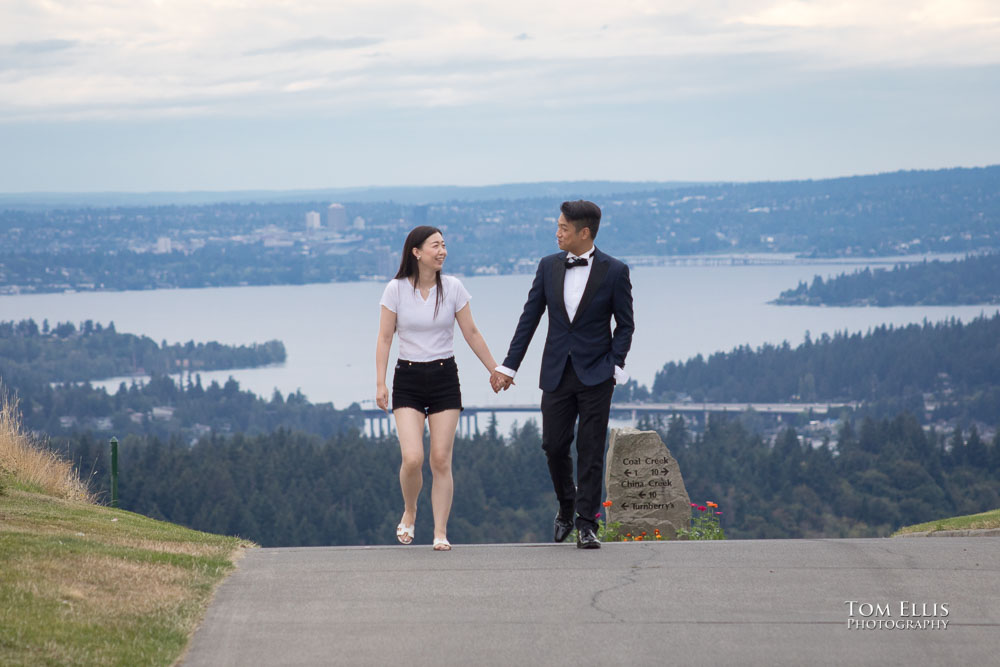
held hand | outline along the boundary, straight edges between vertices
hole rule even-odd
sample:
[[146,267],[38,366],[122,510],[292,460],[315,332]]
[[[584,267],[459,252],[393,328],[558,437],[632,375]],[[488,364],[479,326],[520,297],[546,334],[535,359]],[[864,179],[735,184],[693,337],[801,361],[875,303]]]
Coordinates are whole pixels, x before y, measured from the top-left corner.
[[387,387],[383,384],[381,384],[377,387],[375,400],[378,408],[387,412],[389,411],[389,395]]
[[491,373],[490,384],[496,394],[502,389],[505,391],[514,383],[511,377],[499,371],[495,370]]

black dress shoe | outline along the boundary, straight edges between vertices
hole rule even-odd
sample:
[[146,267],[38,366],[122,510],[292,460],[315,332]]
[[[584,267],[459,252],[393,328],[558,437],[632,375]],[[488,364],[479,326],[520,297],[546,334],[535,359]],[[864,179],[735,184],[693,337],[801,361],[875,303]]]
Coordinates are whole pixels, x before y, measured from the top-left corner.
[[573,523],[570,521],[564,520],[557,516],[554,522],[554,541],[559,543],[564,542],[573,530]]
[[583,528],[578,530],[577,548],[584,549],[598,549],[601,547],[601,543],[597,537],[593,529],[587,528]]

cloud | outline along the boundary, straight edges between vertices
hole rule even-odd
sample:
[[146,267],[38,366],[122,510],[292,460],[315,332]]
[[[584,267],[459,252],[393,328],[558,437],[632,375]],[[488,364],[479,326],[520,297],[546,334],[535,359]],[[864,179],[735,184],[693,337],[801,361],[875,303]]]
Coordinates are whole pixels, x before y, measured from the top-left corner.
[[244,55],[252,56],[285,53],[294,53],[363,48],[381,43],[383,40],[378,38],[362,37],[343,38],[337,39],[322,37],[312,37],[310,38],[290,41],[276,46],[256,49],[244,52]]
[[15,54],[24,54],[29,55],[50,53],[67,50],[73,48],[80,43],[76,40],[54,39],[36,41],[20,42],[7,46],[0,46],[0,50],[5,50],[10,53]]
[[0,26],[18,25],[17,41],[0,47],[0,119],[147,116],[151,114],[329,113],[331,108],[404,107],[559,105],[561,99],[592,89],[621,100],[675,99],[679,96],[715,95],[744,86],[768,87],[780,76],[787,81],[816,70],[854,71],[937,66],[986,66],[1000,63],[1000,10],[992,0],[841,0],[829,3],[781,0],[675,0],[668,4],[629,0],[613,4],[591,0],[509,0],[501,5],[453,0],[298,0],[294,4],[272,0],[104,0],[97,4],[23,0],[0,7]]

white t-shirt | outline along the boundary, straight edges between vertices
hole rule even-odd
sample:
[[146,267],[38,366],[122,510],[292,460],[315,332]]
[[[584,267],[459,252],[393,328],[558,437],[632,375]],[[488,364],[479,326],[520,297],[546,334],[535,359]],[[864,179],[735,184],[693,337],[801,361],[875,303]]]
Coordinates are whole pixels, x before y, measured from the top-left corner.
[[435,318],[436,293],[437,287],[432,287],[426,301],[407,279],[392,279],[385,289],[380,304],[396,314],[396,330],[399,340],[398,358],[410,361],[425,362],[454,356],[453,341],[454,336],[455,314],[467,305],[471,296],[459,280],[453,276],[442,275],[443,297]]

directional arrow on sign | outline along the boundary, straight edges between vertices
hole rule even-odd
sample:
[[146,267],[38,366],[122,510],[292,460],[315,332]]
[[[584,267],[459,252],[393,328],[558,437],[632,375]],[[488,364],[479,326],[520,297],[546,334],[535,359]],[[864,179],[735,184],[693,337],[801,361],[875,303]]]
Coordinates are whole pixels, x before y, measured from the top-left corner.
[[638,493],[639,497],[644,499],[646,497],[646,493],[643,491],[641,491]]
[[624,475],[627,477],[631,477],[633,472],[628,469],[625,469],[624,471]]

